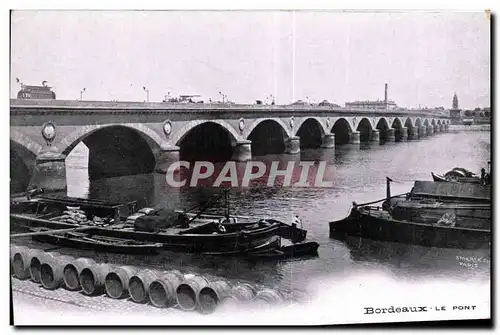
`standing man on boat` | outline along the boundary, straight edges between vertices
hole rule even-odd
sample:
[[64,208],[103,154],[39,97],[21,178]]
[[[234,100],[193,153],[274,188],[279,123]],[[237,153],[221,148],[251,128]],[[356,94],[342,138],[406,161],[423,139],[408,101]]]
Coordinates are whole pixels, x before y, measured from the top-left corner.
[[218,221],[217,229],[219,233],[226,233],[226,229],[223,223],[228,221],[225,220],[227,219],[220,218]]

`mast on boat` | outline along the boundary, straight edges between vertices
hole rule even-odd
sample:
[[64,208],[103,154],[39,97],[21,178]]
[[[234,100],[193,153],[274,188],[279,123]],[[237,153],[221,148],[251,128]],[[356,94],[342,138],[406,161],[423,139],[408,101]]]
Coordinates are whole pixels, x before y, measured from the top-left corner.
[[389,202],[391,197],[391,193],[390,184],[393,180],[391,178],[387,177],[386,178],[386,201]]
[[229,203],[229,189],[224,189],[225,201],[225,215],[227,222],[230,222],[230,218]]

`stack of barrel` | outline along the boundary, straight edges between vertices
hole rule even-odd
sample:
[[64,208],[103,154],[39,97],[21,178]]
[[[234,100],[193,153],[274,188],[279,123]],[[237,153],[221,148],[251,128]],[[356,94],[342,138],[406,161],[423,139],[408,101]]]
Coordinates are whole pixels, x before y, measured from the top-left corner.
[[103,263],[96,263],[93,259],[72,257],[53,252],[47,252],[37,249],[32,249],[22,246],[12,246],[10,255],[12,272],[15,277],[22,280],[30,279],[34,282],[39,283],[46,289],[53,290],[60,288],[77,291],[90,296],[106,294],[109,298],[118,299],[128,298],[137,303],[147,303],[160,308],[176,307],[186,311],[197,311],[204,314],[213,313],[217,308],[226,306],[232,308],[244,304],[248,304],[261,308],[283,303],[285,298],[279,291],[266,288],[259,288],[247,283],[240,283],[232,284],[228,281],[217,278],[213,279],[192,274],[183,274],[177,270],[159,271],[128,266]]

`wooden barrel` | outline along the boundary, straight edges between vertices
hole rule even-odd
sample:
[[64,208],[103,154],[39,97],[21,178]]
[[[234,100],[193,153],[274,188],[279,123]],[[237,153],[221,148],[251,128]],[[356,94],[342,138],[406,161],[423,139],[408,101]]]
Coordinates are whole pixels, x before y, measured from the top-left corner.
[[144,303],[148,301],[149,289],[151,283],[159,278],[159,274],[155,271],[147,269],[139,272],[131,277],[128,284],[129,290],[130,295],[133,301],[139,303]]
[[188,276],[176,289],[176,300],[179,306],[184,310],[195,310],[197,303],[197,298],[201,290],[209,284],[205,278],[198,276]]
[[74,258],[70,256],[56,256],[58,257],[49,258],[45,259],[40,268],[40,281],[42,285],[45,289],[53,290],[58,288],[64,283],[63,278],[63,272],[66,265],[72,262]]
[[46,262],[46,260],[50,260],[55,257],[60,255],[56,252],[47,253],[42,250],[33,249],[30,253],[30,272],[31,280],[37,283],[41,283],[41,271],[40,273],[42,263]]
[[256,293],[255,288],[251,285],[246,283],[242,283],[233,287],[229,293],[228,296],[224,297],[222,301],[221,300],[221,305],[233,307],[233,306],[237,306],[249,301],[252,301],[255,297]]
[[184,279],[183,275],[178,271],[174,270],[169,272],[161,273],[159,277],[150,284],[149,289],[149,295],[150,301],[153,306],[162,308],[166,307],[170,307],[176,304],[176,288],[181,284]]
[[263,290],[258,292],[254,299],[253,303],[259,307],[263,308],[267,308],[273,305],[279,304],[283,302],[283,298],[281,296],[277,291],[269,289],[265,289]]
[[121,266],[117,267],[114,267],[107,275],[105,279],[105,286],[106,294],[110,297],[115,299],[119,299],[124,298],[128,296],[128,285],[131,277],[137,273],[137,269],[131,266]]
[[211,282],[209,285],[201,289],[198,296],[197,303],[198,310],[204,314],[208,314],[214,312],[217,307],[224,298],[228,296],[231,289],[230,285],[228,282],[220,280],[220,281]]
[[110,265],[106,264],[95,264],[89,263],[90,265],[82,269],[80,273],[79,280],[80,285],[84,294],[93,296],[103,294],[105,290],[105,279],[107,275],[111,269]]
[[11,260],[12,270],[15,277],[19,279],[24,280],[30,278],[30,249],[26,247],[22,246],[11,246]]
[[10,246],[10,262],[12,273],[13,275],[13,258],[16,253],[21,249],[19,248],[24,248],[21,246],[19,246],[12,244]]
[[231,295],[235,296],[239,301],[249,301],[254,299],[256,295],[256,289],[251,284],[245,283],[241,283],[236,286],[235,286],[231,292]]
[[97,264],[94,260],[86,258],[79,258],[66,265],[63,271],[63,280],[66,288],[70,290],[80,290],[81,286],[79,281],[79,277],[81,272],[84,268],[90,267]]

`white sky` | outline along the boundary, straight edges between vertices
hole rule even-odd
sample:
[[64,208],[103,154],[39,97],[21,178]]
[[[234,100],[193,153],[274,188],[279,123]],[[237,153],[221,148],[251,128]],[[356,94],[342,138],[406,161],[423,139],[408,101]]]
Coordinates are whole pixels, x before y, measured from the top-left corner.
[[173,94],[201,94],[203,99],[220,100],[219,90],[238,103],[252,103],[273,93],[279,105],[308,97],[313,101],[329,100],[342,105],[347,101],[383,98],[385,81],[389,84],[389,99],[405,107],[436,106],[451,107],[453,93],[457,92],[461,109],[490,106],[490,24],[485,13],[381,13],[295,12],[295,26],[292,12],[228,12],[54,11],[13,11],[11,25],[11,97],[15,97],[19,88],[16,77],[26,84],[39,85],[43,79],[54,88],[58,99],[78,99],[82,88],[86,87],[85,100],[125,100],[142,101],[147,98],[142,86],[148,87],[151,101],[161,101],[168,90]]

